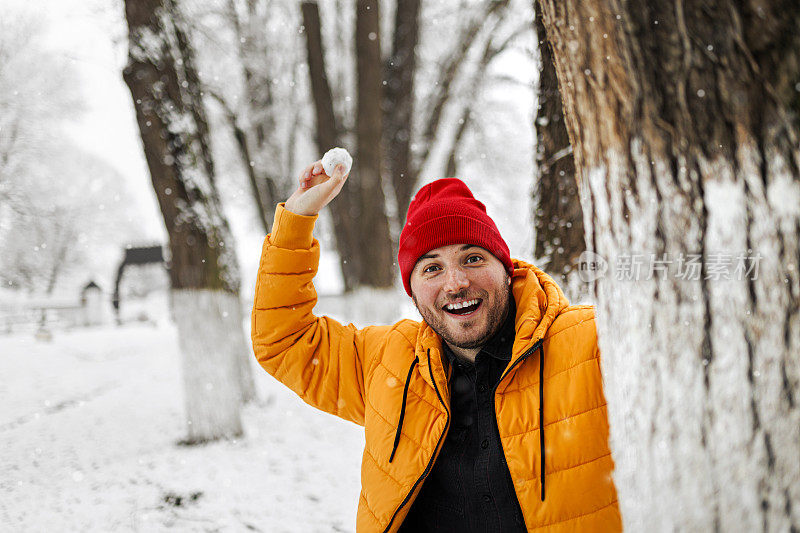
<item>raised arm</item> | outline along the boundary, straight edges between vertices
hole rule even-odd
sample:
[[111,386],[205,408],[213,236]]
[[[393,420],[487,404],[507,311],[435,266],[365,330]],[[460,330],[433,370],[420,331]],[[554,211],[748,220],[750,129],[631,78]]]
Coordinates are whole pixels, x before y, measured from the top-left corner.
[[307,403],[322,410],[363,425],[364,413],[364,360],[366,330],[358,330],[353,325],[344,326],[330,318],[313,316],[312,310],[318,299],[312,281],[319,265],[319,243],[311,236],[318,212],[338,194],[347,177],[342,168],[337,168],[332,177],[327,177],[318,161],[301,173],[299,186],[286,203],[278,206],[272,230],[264,242],[257,281],[252,319],[252,338],[255,355],[263,368],[295,392]]

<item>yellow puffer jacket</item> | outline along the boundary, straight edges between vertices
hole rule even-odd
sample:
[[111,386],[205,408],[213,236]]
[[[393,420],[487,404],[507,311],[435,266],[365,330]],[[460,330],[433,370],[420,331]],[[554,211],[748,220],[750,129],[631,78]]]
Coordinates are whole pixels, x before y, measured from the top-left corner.
[[[358,532],[397,531],[435,460],[449,427],[448,368],[444,365],[440,337],[425,324],[407,319],[390,326],[374,326],[361,329],[312,314],[317,297],[312,282],[319,263],[319,247],[311,232],[316,218],[294,215],[279,205],[272,233],[265,239],[258,276],[252,320],[252,337],[255,354],[263,368],[313,406],[364,426],[366,440],[361,473],[362,488],[357,515]],[[612,476],[613,464],[608,445],[606,402],[603,392],[593,309],[587,306],[571,306],[552,278],[533,266],[516,260],[512,286],[517,309],[512,357],[495,393],[495,408],[502,445],[528,530],[604,532],[623,529]],[[540,414],[544,420],[544,442],[540,441]],[[397,431],[400,436],[391,462]],[[543,455],[545,476],[540,476]]]

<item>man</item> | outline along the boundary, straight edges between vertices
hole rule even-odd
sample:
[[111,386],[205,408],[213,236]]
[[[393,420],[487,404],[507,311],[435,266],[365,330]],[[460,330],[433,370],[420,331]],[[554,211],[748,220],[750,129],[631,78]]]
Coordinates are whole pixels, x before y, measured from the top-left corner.
[[510,258],[507,246],[484,207],[461,181],[449,177],[424,186],[412,200],[400,238],[398,259],[404,286],[424,320],[360,329],[311,314],[317,298],[311,282],[319,263],[319,244],[311,235],[317,213],[338,194],[347,178],[341,165],[328,178],[318,161],[303,171],[298,189],[276,212],[273,230],[264,243],[252,317],[253,346],[260,365],[313,406],[364,426],[366,441],[362,464],[362,488],[357,517],[358,532],[403,531],[621,531],[621,521],[612,476],[613,465],[608,445],[608,423],[600,371],[593,310],[587,306],[571,307],[555,282],[536,267]]

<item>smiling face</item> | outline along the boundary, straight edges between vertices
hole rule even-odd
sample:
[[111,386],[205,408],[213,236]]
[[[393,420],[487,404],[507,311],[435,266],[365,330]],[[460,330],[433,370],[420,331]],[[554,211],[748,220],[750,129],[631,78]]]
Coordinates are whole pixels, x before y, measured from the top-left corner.
[[410,276],[413,302],[427,324],[458,353],[465,355],[464,350],[470,351],[473,359],[478,350],[501,326],[508,312],[510,292],[510,279],[503,264],[485,249],[472,245],[455,244],[434,249],[422,256],[417,262]]

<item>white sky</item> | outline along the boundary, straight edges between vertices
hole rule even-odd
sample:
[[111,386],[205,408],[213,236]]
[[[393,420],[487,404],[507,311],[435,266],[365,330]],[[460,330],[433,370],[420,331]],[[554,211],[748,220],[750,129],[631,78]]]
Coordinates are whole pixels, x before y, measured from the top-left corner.
[[46,45],[74,65],[79,81],[86,111],[65,125],[64,132],[75,143],[112,165],[126,179],[126,187],[142,215],[140,226],[145,239],[164,240],[165,234],[142,151],[130,94],[121,76],[127,52],[122,21],[122,3],[109,0],[38,0],[32,1],[2,0],[2,4],[32,13],[41,20]]

